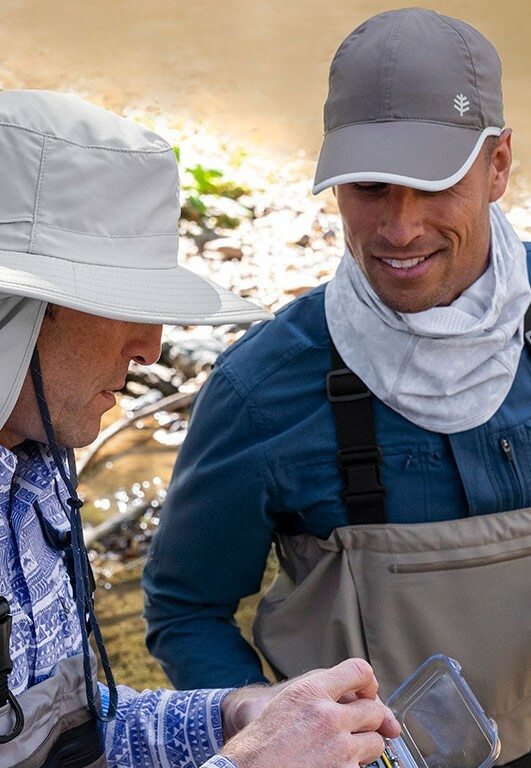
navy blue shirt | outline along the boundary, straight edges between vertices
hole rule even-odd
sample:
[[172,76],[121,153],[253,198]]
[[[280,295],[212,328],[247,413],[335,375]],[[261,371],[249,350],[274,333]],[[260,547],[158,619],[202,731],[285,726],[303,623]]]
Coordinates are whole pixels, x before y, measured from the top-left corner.
[[[336,463],[337,440],[331,406],[326,396],[325,379],[330,366],[329,336],[324,311],[324,286],[319,286],[283,308],[274,321],[258,325],[219,358],[214,371],[196,399],[188,435],[180,453],[144,577],[149,647],[177,688],[237,685],[264,680],[258,657],[242,637],[232,618],[241,598],[259,591],[274,532],[305,533],[327,538],[334,528],[349,524],[340,496],[344,482]],[[525,347],[512,389],[500,409],[481,427],[446,436],[419,428],[374,398],[374,414],[377,437],[383,456],[381,474],[386,490],[387,519],[392,523],[431,522],[531,506],[531,356]]]

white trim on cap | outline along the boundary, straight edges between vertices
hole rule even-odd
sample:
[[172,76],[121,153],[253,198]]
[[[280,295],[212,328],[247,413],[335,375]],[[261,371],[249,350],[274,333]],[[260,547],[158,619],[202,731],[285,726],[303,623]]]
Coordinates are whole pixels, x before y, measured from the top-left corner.
[[314,185],[312,189],[313,194],[317,194],[327,188],[338,185],[356,182],[375,182],[412,187],[420,190],[436,192],[444,190],[458,183],[466,174],[478,156],[485,140],[489,136],[499,136],[503,128],[495,127],[488,127],[482,131],[472,151],[461,168],[451,176],[438,180],[427,180],[396,174],[381,172],[356,172],[336,175]]

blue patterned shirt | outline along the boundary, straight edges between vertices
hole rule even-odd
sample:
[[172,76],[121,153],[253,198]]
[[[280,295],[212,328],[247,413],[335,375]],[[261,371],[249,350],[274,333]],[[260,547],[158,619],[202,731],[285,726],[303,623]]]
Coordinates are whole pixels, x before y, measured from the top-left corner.
[[[61,553],[49,546],[44,537],[36,506],[44,519],[58,531],[69,530],[68,516],[59,499],[67,497],[47,447],[36,443],[25,443],[12,451],[0,446],[0,593],[9,600],[13,621],[10,649],[14,668],[9,678],[9,687],[15,696],[49,677],[54,666],[62,659],[81,652],[81,633],[70,581]],[[109,768],[129,768],[133,765],[234,768],[232,761],[216,753],[223,743],[221,715],[221,702],[227,691],[221,689],[189,691],[162,690],[137,692],[125,686],[118,686],[119,703],[116,720],[106,726],[106,740]],[[102,686],[102,699],[106,698],[107,690]]]

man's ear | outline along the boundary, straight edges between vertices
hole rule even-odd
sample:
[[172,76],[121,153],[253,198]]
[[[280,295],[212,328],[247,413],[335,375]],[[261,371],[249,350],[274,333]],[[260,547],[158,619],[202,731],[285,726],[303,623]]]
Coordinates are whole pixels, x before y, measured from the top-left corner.
[[512,151],[511,147],[512,129],[504,129],[500,135],[496,146],[491,157],[489,169],[489,202],[496,202],[504,193],[508,183],[512,159]]
[[337,186],[335,185],[333,186],[332,187],[332,191],[334,195],[334,196],[337,200]]

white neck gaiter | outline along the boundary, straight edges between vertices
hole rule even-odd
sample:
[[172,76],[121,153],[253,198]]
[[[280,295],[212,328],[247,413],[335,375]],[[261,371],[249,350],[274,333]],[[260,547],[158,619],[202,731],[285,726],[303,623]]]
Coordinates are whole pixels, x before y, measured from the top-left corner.
[[485,423],[502,404],[514,380],[523,344],[523,318],[531,300],[525,248],[499,207],[493,203],[491,207],[491,258],[487,271],[449,306],[432,308],[418,313],[397,313],[386,306],[373,290],[347,249],[333,280],[327,286],[325,296],[325,314],[332,339],[345,364],[360,377],[374,394],[387,405],[415,424],[426,429],[447,434],[464,431]]

